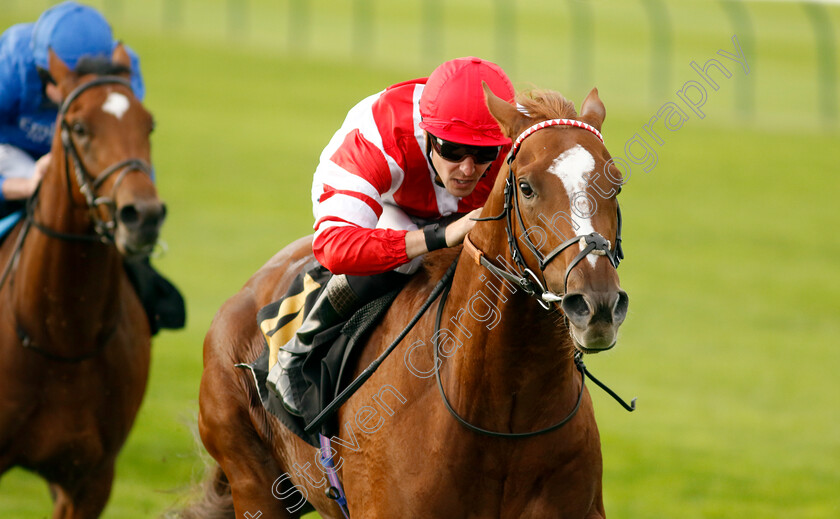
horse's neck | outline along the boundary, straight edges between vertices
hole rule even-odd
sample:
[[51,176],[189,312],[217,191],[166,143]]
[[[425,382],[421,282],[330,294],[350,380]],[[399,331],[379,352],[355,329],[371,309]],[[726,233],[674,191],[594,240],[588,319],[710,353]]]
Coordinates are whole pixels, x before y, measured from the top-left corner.
[[78,187],[70,179],[74,174],[72,169],[65,171],[65,168],[73,168],[72,161],[68,160],[58,140],[53,145],[51,153],[52,157],[51,167],[45,174],[40,186],[34,211],[35,220],[42,225],[59,232],[71,234],[85,234],[90,232],[90,222],[86,205]]
[[[546,311],[519,288],[495,275],[469,258],[462,255],[448,304],[449,321],[440,325],[452,332],[453,346],[460,344],[457,351],[443,361],[453,363],[442,371],[448,379],[447,390],[458,403],[457,407],[479,422],[519,430],[531,430],[536,421],[557,419],[555,410],[573,406],[579,387],[573,361],[573,348],[562,315],[557,311]],[[484,251],[489,259],[501,267],[501,261],[510,261],[507,251],[487,245]],[[503,228],[501,235],[480,241],[485,244],[507,244]],[[441,340],[447,340],[444,331]],[[439,347],[448,350],[445,343]]]
[[[86,334],[85,324],[95,323],[99,326],[107,326],[118,300],[117,295],[119,275],[115,275],[115,270],[122,268],[119,255],[114,247],[97,242],[66,240],[50,236],[33,225],[30,229],[20,253],[14,281],[19,320],[29,323],[29,329],[45,328],[55,334],[66,334],[70,337],[80,337]],[[92,233],[86,210],[70,201],[63,171],[57,168],[47,173],[42,183],[33,217],[38,224],[60,233],[80,235]],[[44,328],[35,325],[42,315],[60,315],[65,317],[64,321]]]

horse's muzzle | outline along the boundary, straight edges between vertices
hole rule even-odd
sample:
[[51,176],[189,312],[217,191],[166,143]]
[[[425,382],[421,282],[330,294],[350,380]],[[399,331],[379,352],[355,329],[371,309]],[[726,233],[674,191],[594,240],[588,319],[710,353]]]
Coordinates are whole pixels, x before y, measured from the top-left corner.
[[152,201],[138,201],[118,207],[116,215],[116,226],[115,241],[118,249],[125,257],[137,257],[146,256],[151,253],[158,240],[161,227],[165,219],[167,210],[165,204],[157,200]]
[[603,292],[573,292],[565,295],[561,304],[562,309],[569,321],[570,331],[578,349],[585,353],[595,353],[610,349],[615,345],[618,329],[626,317],[629,303],[629,298],[623,290],[619,289],[615,291]]

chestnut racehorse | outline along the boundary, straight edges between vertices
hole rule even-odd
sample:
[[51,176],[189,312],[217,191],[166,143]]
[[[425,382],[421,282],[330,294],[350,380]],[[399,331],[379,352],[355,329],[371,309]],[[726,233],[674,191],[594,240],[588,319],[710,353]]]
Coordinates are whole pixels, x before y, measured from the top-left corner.
[[29,201],[25,218],[6,239],[0,250],[0,437],[0,474],[17,465],[41,475],[48,483],[54,500],[53,518],[72,519],[99,517],[110,495],[116,458],[134,421],[146,387],[150,355],[150,328],[145,311],[125,272],[123,261],[148,255],[155,244],[166,212],[151,177],[149,136],[153,126],[152,116],[132,93],[129,81],[130,58],[119,45],[110,60],[88,62],[89,74],[81,62],[73,72],[54,54],[50,54],[50,72],[65,99],[59,110],[49,165],[36,195]]
[[[620,258],[620,218],[615,197],[622,180],[600,137],[605,108],[594,89],[583,103],[578,117],[572,104],[553,91],[536,91],[519,97],[523,112],[485,90],[490,111],[515,144],[507,167],[501,171],[479,221],[462,247],[427,254],[424,266],[402,290],[353,363],[356,376],[383,352],[423,304],[454,259],[459,258],[447,298],[438,300],[366,383],[338,411],[339,434],[333,437],[333,460],[345,488],[350,517],[367,519],[420,518],[604,518],[600,440],[579,356],[612,348],[627,311],[628,297],[620,288],[615,266]],[[329,487],[317,450],[290,432],[263,409],[249,373],[233,364],[253,361],[265,346],[254,317],[260,307],[282,296],[297,272],[312,259],[311,237],[298,240],[273,257],[219,311],[205,339],[198,428],[204,445],[218,463],[203,500],[188,510],[186,516],[297,518],[304,510],[303,497],[326,519],[343,516],[337,504],[324,494]]]

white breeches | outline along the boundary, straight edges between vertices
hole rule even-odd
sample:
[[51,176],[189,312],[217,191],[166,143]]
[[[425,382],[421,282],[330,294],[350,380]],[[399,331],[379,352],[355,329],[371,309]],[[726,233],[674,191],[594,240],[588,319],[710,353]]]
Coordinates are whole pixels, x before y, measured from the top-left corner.
[[34,175],[35,162],[26,152],[14,146],[7,144],[0,144],[0,175],[7,178],[30,178]]

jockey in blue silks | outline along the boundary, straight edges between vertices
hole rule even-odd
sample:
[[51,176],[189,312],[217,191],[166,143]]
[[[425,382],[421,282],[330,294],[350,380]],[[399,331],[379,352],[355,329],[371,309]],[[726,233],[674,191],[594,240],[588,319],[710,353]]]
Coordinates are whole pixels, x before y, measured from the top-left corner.
[[[7,29],[0,37],[0,217],[19,207],[20,201],[32,195],[48,163],[60,96],[48,72],[48,52],[50,48],[73,70],[81,57],[110,57],[118,42],[113,39],[111,28],[103,15],[93,8],[69,0],[46,10],[35,23],[17,24]],[[141,101],[145,92],[137,54],[126,46],[131,62],[132,75],[131,82],[134,93]]]
[[[22,207],[24,200],[32,196],[49,164],[51,147],[61,94],[49,72],[49,49],[53,51],[72,71],[82,58],[110,58],[119,42],[114,40],[109,22],[96,9],[68,0],[45,11],[35,23],[18,24],[7,29],[0,37],[0,225],[4,216]],[[146,258],[139,261],[124,261],[126,271],[148,315],[151,331],[154,335],[161,328],[183,328],[185,321],[185,310],[183,298],[176,288],[158,273]],[[131,84],[134,95],[142,101],[145,92],[137,53],[123,45],[131,60]],[[8,219],[18,218],[10,215]]]

